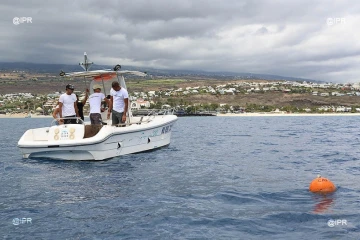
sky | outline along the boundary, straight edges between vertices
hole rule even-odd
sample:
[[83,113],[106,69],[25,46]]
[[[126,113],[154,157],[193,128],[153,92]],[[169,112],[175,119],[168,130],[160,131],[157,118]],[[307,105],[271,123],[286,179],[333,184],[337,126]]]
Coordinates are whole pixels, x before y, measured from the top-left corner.
[[87,52],[90,59],[96,64],[147,67],[159,69],[177,69],[234,72],[247,72],[305,78],[329,82],[348,83],[360,82],[360,33],[358,29],[360,22],[360,2],[345,0],[310,0],[134,0],[82,1],[70,0],[53,1],[1,0],[0,5],[0,62],[22,62],[45,63],[76,64],[83,59],[83,53]]

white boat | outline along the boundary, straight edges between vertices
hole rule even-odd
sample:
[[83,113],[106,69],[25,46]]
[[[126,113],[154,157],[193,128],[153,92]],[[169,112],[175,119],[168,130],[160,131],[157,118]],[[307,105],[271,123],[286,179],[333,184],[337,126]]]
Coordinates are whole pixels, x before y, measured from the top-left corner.
[[[111,120],[106,120],[107,125],[92,125],[88,122],[80,124],[69,124],[57,125],[40,128],[30,129],[25,132],[18,142],[18,146],[22,154],[23,158],[41,158],[65,160],[102,160],[112,158],[117,156],[151,150],[166,146],[170,144],[171,132],[174,124],[177,120],[176,116],[172,114],[164,115],[132,116],[130,100],[129,99],[128,110],[128,114],[126,123],[115,126],[111,126]],[[60,76],[74,78],[79,77],[83,77],[84,79],[91,78],[90,89],[92,89],[92,85],[101,83],[103,87],[103,93],[108,94],[111,87],[111,82],[115,80],[119,81],[120,85],[126,89],[124,75],[131,74],[139,76],[144,76],[147,74],[137,71],[124,71],[120,70],[120,65],[116,65],[114,69],[88,71],[91,64],[88,60],[85,52],[85,59],[84,63],[79,63],[84,67],[85,71],[81,72],[67,73],[61,72]],[[103,121],[107,117],[103,116]]]

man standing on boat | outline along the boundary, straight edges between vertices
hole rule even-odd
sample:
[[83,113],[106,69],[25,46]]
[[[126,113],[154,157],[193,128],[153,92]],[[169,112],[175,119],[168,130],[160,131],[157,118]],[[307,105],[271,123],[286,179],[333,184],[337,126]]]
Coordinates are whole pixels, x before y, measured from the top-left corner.
[[[93,85],[94,93],[90,95],[89,99],[90,109],[90,118],[91,124],[102,124],[101,111],[101,104],[103,100],[109,105],[110,105],[110,102],[101,91],[101,86],[97,84]],[[109,115],[108,118],[109,120]]]
[[120,123],[125,123],[126,119],[126,115],[128,107],[128,93],[126,89],[121,87],[119,83],[120,82],[115,81],[113,82],[112,83],[112,88],[110,91],[110,102],[111,102],[110,106],[108,110],[108,119],[110,116],[111,111],[112,113],[112,125],[116,125]]
[[84,107],[88,98],[89,94],[89,89],[86,89],[86,91],[84,99],[81,101],[79,101],[79,97],[77,93],[76,95],[77,101],[77,105],[80,118],[84,121],[83,107]]
[[71,84],[67,84],[69,85],[66,85],[66,92],[60,96],[59,101],[59,109],[60,121],[65,123],[63,124],[76,124],[78,120],[74,117],[80,117],[78,112],[77,103],[76,105],[77,100],[76,96],[73,92],[75,87]]

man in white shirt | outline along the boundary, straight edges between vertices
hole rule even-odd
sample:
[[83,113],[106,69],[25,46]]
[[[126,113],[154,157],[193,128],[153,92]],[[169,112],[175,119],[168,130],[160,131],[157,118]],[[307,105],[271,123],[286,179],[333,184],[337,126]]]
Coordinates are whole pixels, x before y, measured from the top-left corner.
[[[78,120],[74,117],[79,117],[78,109],[77,106],[76,102],[77,100],[76,96],[73,92],[75,87],[71,84],[67,84],[69,85],[66,85],[66,92],[60,96],[59,101],[59,112],[60,118],[66,118],[64,119],[60,119],[60,122],[64,122],[64,124],[76,124]],[[70,119],[65,119],[68,118]]]
[[[90,95],[89,99],[90,111],[90,118],[91,124],[100,124],[102,123],[101,114],[101,103],[104,99],[109,106],[110,104],[110,102],[101,91],[101,86],[97,84],[93,86],[94,92],[94,93]],[[108,118],[109,120],[109,115]]]
[[125,123],[126,119],[126,115],[128,108],[128,93],[126,89],[121,87],[119,83],[120,82],[115,81],[113,82],[112,83],[112,88],[110,91],[110,102],[111,102],[110,106],[108,110],[108,119],[110,116],[111,111],[112,113],[112,125],[116,125],[120,123]]

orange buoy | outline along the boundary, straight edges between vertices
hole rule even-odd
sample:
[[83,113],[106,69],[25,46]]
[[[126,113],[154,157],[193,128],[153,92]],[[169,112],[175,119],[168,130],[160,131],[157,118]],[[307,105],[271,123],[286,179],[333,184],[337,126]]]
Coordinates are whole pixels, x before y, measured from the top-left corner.
[[309,190],[314,193],[330,193],[335,191],[336,189],[335,185],[328,179],[327,178],[323,178],[319,174],[317,178],[316,178],[310,183]]

